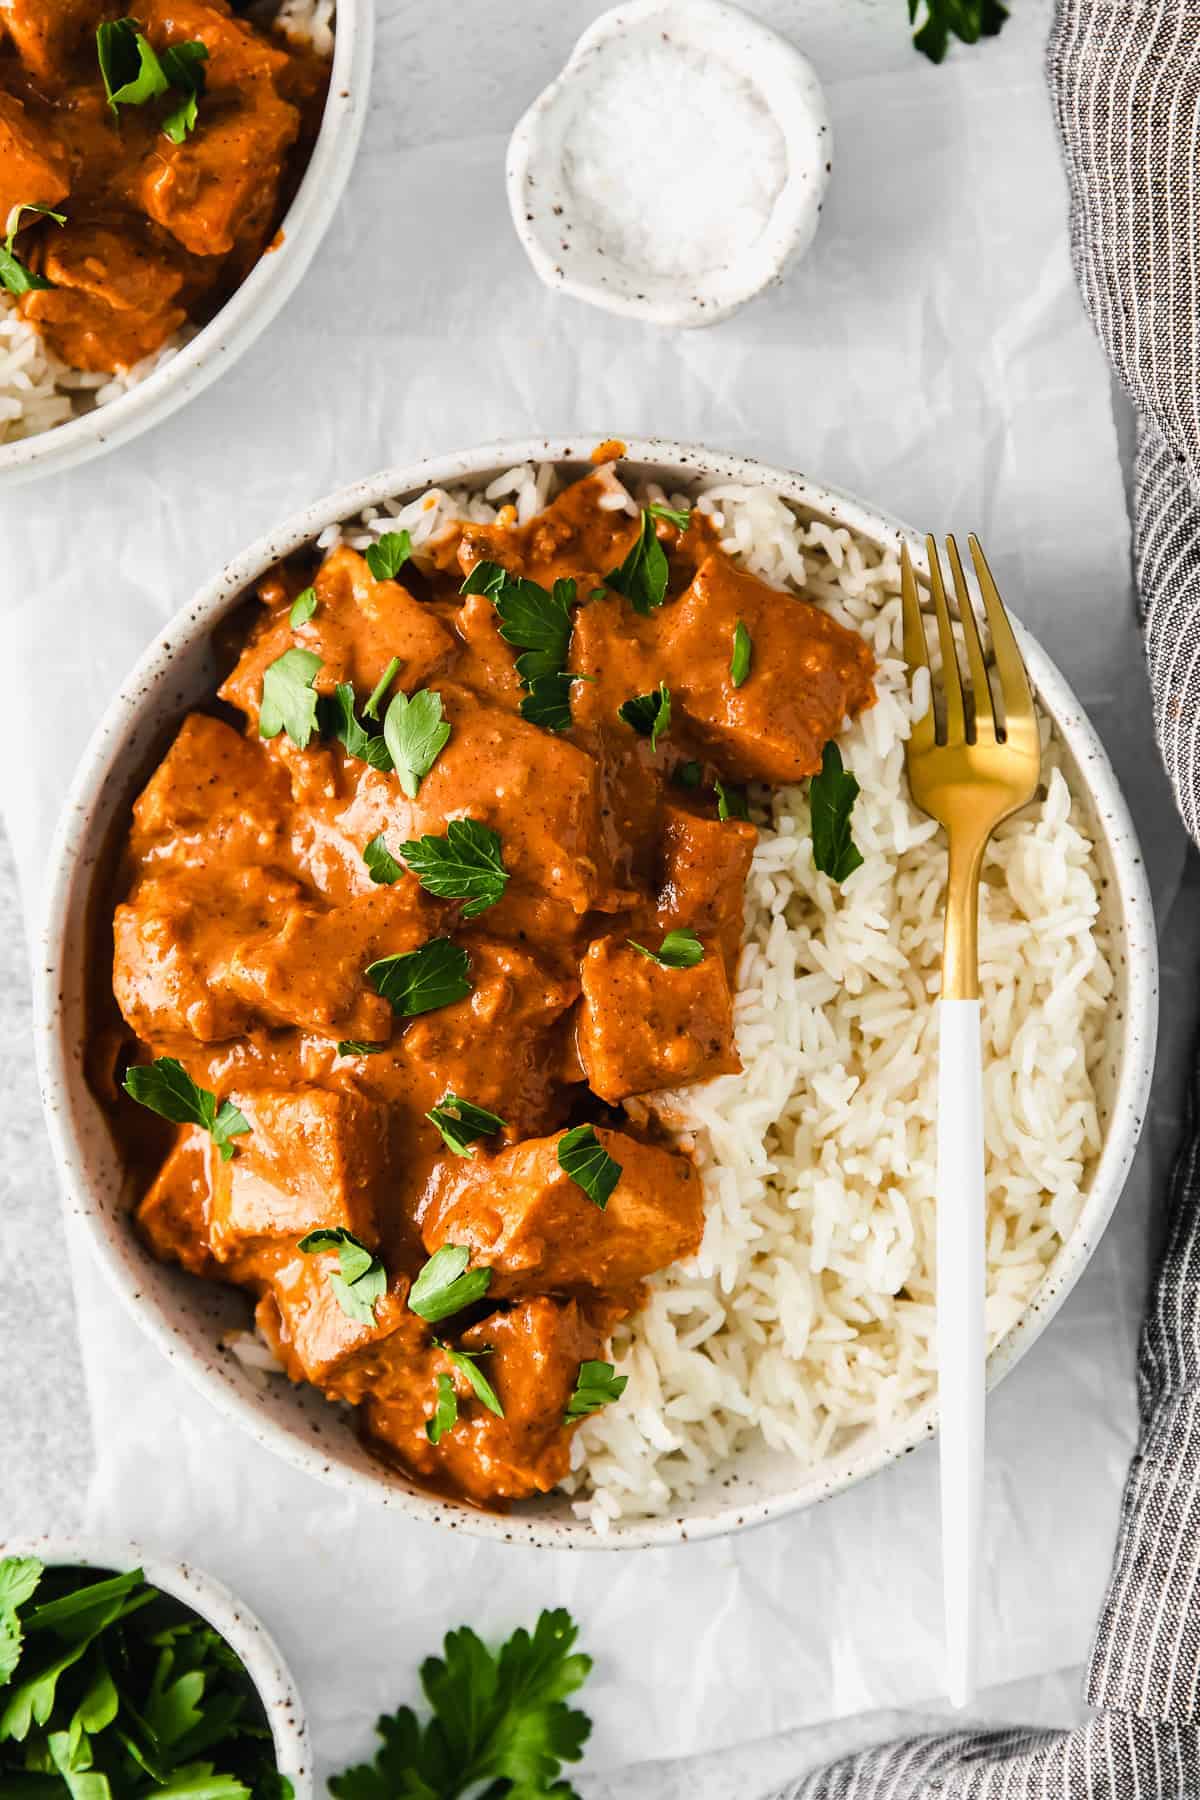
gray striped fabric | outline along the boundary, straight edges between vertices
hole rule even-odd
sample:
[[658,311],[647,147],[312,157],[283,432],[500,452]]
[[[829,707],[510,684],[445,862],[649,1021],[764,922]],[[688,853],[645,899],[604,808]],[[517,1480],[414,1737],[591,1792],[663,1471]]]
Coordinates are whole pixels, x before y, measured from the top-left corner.
[[[1134,529],[1136,578],[1160,748],[1188,829],[1200,843],[1200,0],[1059,0],[1047,53],[1047,74],[1070,187],[1072,254],[1087,309],[1139,416]],[[1086,1693],[1096,1715],[1077,1731],[970,1730],[878,1746],[802,1778],[776,1800],[912,1800],[934,1794],[956,1800],[1067,1796],[1071,1800],[1181,1800],[1200,1796],[1200,1074],[1168,1200],[1166,1244],[1144,1321],[1139,1358],[1141,1437],[1126,1485],[1112,1577],[1091,1652]]]

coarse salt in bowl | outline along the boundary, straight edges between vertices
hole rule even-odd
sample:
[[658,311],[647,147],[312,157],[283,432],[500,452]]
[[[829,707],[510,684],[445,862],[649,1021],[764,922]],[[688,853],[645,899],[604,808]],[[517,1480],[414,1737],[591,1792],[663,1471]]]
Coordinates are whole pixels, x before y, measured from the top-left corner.
[[515,228],[537,273],[548,285],[613,311],[671,326],[696,326],[721,320],[783,273],[807,248],[815,234],[832,158],[832,138],[824,96],[809,61],[777,34],[724,0],[637,0],[602,16],[581,38],[560,77],[545,90],[513,132],[506,173]]

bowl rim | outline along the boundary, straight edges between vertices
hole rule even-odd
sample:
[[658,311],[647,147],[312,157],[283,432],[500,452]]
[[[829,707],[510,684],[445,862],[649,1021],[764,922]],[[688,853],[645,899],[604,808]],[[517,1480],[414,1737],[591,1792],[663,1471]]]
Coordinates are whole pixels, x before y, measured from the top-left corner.
[[299,1688],[275,1640],[257,1616],[223,1582],[184,1559],[174,1559],[148,1551],[133,1541],[85,1534],[51,1533],[45,1535],[0,1537],[0,1556],[34,1556],[49,1567],[76,1567],[121,1573],[140,1566],[148,1583],[181,1602],[207,1621],[235,1651],[248,1672],[270,1723],[278,1770],[293,1783],[295,1800],[313,1800],[313,1757],[306,1715]]
[[341,202],[360,141],[368,107],[374,39],[374,0],[338,0],[329,90],[317,138],[303,176],[280,227],[282,235],[276,248],[268,248],[219,311],[199,332],[143,380],[110,403],[27,438],[0,445],[0,491],[48,474],[60,474],[120,446],[163,421],[225,373],[269,326],[300,283]]
[[[59,820],[48,861],[34,984],[35,1037],[42,1102],[65,1205],[74,1199],[95,1255],[130,1314],[217,1409],[294,1467],[416,1519],[503,1541],[546,1548],[625,1550],[704,1540],[784,1517],[820,1501],[881,1470],[935,1433],[936,1401],[917,1411],[897,1433],[856,1445],[828,1464],[797,1470],[795,1482],[758,1500],[731,1498],[694,1515],[687,1502],[669,1516],[620,1522],[603,1535],[579,1517],[488,1513],[339,1464],[328,1447],[275,1420],[223,1373],[215,1356],[204,1364],[128,1276],[122,1256],[129,1234],[105,1214],[91,1189],[87,1157],[70,1124],[70,1093],[78,1059],[55,1026],[77,857],[86,845],[90,810],[120,765],[123,746],[169,673],[178,643],[205,635],[257,575],[331,525],[391,498],[466,481],[525,462],[587,463],[601,436],[584,433],[569,437],[507,440],[386,469],[305,506],[239,554],[161,629],[111,701],[84,752]],[[988,1386],[993,1387],[1036,1341],[1080,1277],[1120,1197],[1144,1121],[1155,1057],[1158,992],[1158,958],[1153,906],[1134,823],[1100,740],[1067,683],[1043,650],[1018,622],[1017,629],[1035,690],[1079,766],[1095,821],[1110,857],[1124,935],[1127,993],[1121,1066],[1111,1098],[1110,1123],[1075,1230],[1060,1248],[1030,1307],[988,1358]],[[878,542],[907,543],[920,570],[925,568],[924,541],[915,531],[850,493],[757,459],[669,439],[626,439],[622,463],[671,471],[681,482],[710,477],[761,486]]]

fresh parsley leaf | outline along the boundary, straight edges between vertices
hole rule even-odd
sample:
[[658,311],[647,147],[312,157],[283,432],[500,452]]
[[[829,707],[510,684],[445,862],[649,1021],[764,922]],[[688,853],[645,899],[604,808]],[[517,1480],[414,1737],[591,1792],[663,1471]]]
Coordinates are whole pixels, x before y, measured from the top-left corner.
[[592,1665],[589,1657],[572,1652],[578,1633],[569,1613],[562,1609],[542,1613],[532,1634],[519,1629],[495,1657],[467,1626],[446,1635],[441,1658],[428,1658],[421,1666],[422,1687],[434,1717],[422,1726],[407,1706],[379,1720],[376,1728],[382,1744],[374,1760],[330,1779],[333,1800],[454,1800],[482,1789],[492,1797],[505,1793],[513,1800],[535,1800],[552,1795],[571,1800],[571,1790],[561,1778],[563,1764],[578,1762],[591,1727],[586,1715],[564,1703],[585,1682]]
[[810,798],[814,865],[836,882],[841,883],[861,865],[864,859],[852,840],[850,818],[855,800],[860,790],[856,778],[845,770],[837,744],[831,740],[824,747],[821,772],[810,782]]
[[347,754],[386,774],[394,766],[383,735],[369,733],[359,721],[355,712],[355,697],[353,687],[347,683],[337,683],[333,695],[321,698],[318,708],[318,717],[323,734],[341,742]]
[[304,1254],[335,1252],[339,1257],[339,1270],[329,1272],[329,1280],[343,1313],[356,1322],[369,1325],[375,1324],[375,1306],[387,1293],[387,1273],[382,1261],[354,1235],[341,1228],[320,1228],[309,1233],[299,1241],[298,1248]]
[[336,1049],[339,1056],[363,1056],[377,1054],[388,1048],[386,1044],[378,1043],[370,1043],[354,1040],[342,1040],[337,1043]]
[[915,24],[920,10],[926,11],[924,21],[914,33],[913,45],[936,64],[944,59],[952,34],[967,44],[975,44],[980,38],[998,34],[1008,17],[1008,9],[998,0],[908,0],[909,20]]
[[666,969],[687,969],[695,966],[705,957],[704,947],[696,934],[689,929],[674,929],[666,934],[658,951],[651,950],[631,940],[627,940],[629,945],[642,956]]
[[567,670],[573,625],[572,609],[576,602],[576,588],[573,580],[557,580],[550,591],[523,577],[515,576],[496,563],[482,562],[475,565],[460,590],[465,594],[484,593],[491,599],[497,613],[501,638],[522,651],[514,666],[527,692],[520,706],[521,715],[530,722],[552,731],[568,730],[571,722],[569,696],[573,676]]
[[132,18],[123,18],[99,24],[96,33],[97,56],[110,110],[117,117],[120,105],[141,105],[167,91],[170,84],[157,55]]
[[378,707],[402,665],[400,657],[392,657],[389,662],[382,677],[373,690],[363,709],[364,717],[378,721]]
[[[547,674],[535,677],[528,685],[528,691],[519,706],[520,715],[528,722],[548,730],[559,732],[567,731],[571,726],[570,689],[574,677],[566,671],[559,674]],[[518,665],[525,659],[518,659]]]
[[448,1149],[457,1156],[472,1157],[474,1153],[470,1146],[481,1137],[494,1135],[505,1128],[506,1121],[486,1109],[477,1106],[451,1091],[446,1091],[435,1107],[424,1115],[435,1125]]
[[452,1429],[457,1422],[458,1414],[457,1397],[451,1377],[442,1371],[436,1378],[436,1396],[434,1413],[426,1422],[425,1430],[429,1442],[436,1446],[446,1432]]
[[412,554],[411,538],[407,529],[400,532],[387,532],[365,550],[365,559],[372,576],[378,581],[393,579]]
[[398,1016],[413,1017],[466,998],[473,986],[468,974],[470,963],[468,952],[447,938],[434,938],[415,951],[385,957],[368,966],[365,973],[374,990],[388,1001]]
[[619,717],[641,735],[649,737],[652,751],[656,750],[660,738],[669,731],[671,720],[671,700],[670,691],[665,682],[661,682],[656,692],[633,697],[622,704],[618,710]]
[[283,730],[301,750],[306,749],[316,727],[318,697],[311,686],[322,666],[322,659],[311,651],[293,646],[267,667],[264,673],[258,732],[265,739],[272,739]]
[[409,696],[398,692],[390,702],[384,719],[384,736],[387,749],[404,793],[411,799],[416,797],[421,782],[431,769],[451,735],[451,725],[444,720],[441,694],[434,689],[421,689]]
[[743,620],[739,618],[736,622],[730,666],[730,676],[734,687],[739,688],[745,683],[751,671],[753,648],[752,638]]
[[563,1422],[569,1424],[620,1398],[627,1385],[628,1376],[615,1376],[614,1365],[604,1361],[586,1360],[580,1364],[575,1388],[570,1398]]
[[681,533],[689,528],[690,520],[690,509],[674,509],[661,503],[651,503],[647,510],[652,518],[665,520],[671,522]]
[[621,566],[606,577],[607,584],[628,598],[635,612],[645,617],[664,603],[669,577],[669,563],[655,529],[653,509],[642,510],[638,538]]
[[400,853],[409,870],[417,876],[421,886],[435,897],[468,901],[462,912],[463,920],[471,920],[502,899],[509,877],[501,856],[501,839],[495,831],[472,818],[449,820],[445,837],[426,835],[402,845]]
[[38,1558],[13,1556],[0,1560],[0,1687],[5,1685],[18,1667],[22,1653],[23,1635],[18,1609],[29,1601],[36,1591],[45,1567]]
[[383,885],[393,885],[403,877],[404,869],[388,849],[383,834],[379,833],[364,847],[363,856],[372,882]]
[[603,1211],[622,1173],[622,1166],[603,1148],[592,1125],[586,1124],[570,1130],[560,1139],[557,1148],[557,1160],[566,1174]]
[[678,765],[672,773],[672,782],[683,789],[692,790],[700,785],[703,773],[701,764],[697,761],[691,760]]
[[725,784],[718,777],[714,784],[718,805],[718,815],[720,820],[725,821],[732,819],[746,821],[750,819],[749,804],[745,789],[733,784]]
[[190,40],[170,46],[163,51],[160,58],[161,68],[171,87],[180,97],[176,105],[162,117],[162,130],[174,144],[181,144],[196,126],[198,117],[198,99],[204,93],[206,79],[204,65],[208,59],[208,49],[201,40]]
[[435,1339],[435,1343],[463,1375],[482,1404],[497,1417],[504,1418],[504,1410],[497,1394],[478,1366],[478,1358],[492,1353],[490,1348],[471,1353],[463,1352]]
[[487,1267],[468,1270],[470,1252],[467,1247],[445,1244],[427,1260],[411,1287],[408,1298],[409,1309],[431,1324],[435,1324],[483,1298],[490,1286],[492,1271]]
[[128,1069],[123,1084],[124,1090],[137,1102],[172,1122],[197,1124],[211,1135],[223,1160],[228,1161],[234,1154],[231,1138],[249,1132],[250,1125],[241,1112],[230,1100],[218,1105],[216,1094],[197,1085],[177,1058],[162,1057],[147,1065],[134,1065]]
[[295,630],[309,621],[315,613],[318,603],[315,587],[310,585],[297,595],[289,611],[289,624]]
[[66,223],[66,216],[40,204],[24,203],[13,207],[8,216],[5,241],[0,251],[0,285],[16,298],[29,291],[50,289],[54,284],[45,277],[30,270],[15,252],[14,245],[22,214],[29,212],[41,215],[55,221],[60,227]]

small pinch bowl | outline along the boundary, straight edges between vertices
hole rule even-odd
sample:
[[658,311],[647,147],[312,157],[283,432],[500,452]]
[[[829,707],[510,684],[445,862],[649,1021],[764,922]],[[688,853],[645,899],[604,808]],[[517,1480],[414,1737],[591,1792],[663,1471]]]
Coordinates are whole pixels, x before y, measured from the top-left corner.
[[[220,1343],[225,1334],[249,1323],[246,1298],[155,1261],[130,1227],[125,1177],[101,1108],[83,1078],[83,1050],[88,901],[107,837],[127,811],[185,710],[214,692],[213,629],[271,563],[315,539],[325,527],[389,498],[412,496],[431,486],[481,485],[521,461],[552,461],[584,473],[594,439],[588,436],[494,444],[385,471],[307,507],[239,556],[162,630],[111,703],[81,761],[52,849],[35,987],[36,1037],[43,1102],[68,1212],[78,1220],[110,1282],[143,1330],[219,1411],[271,1451],[310,1474],[412,1517],[504,1541],[568,1549],[633,1549],[722,1535],[801,1510],[872,1474],[934,1434],[937,1408],[930,1404],[889,1435],[859,1437],[814,1468],[760,1444],[744,1453],[666,1517],[615,1523],[603,1538],[573,1514],[569,1497],[554,1493],[498,1516],[424,1491],[370,1457],[337,1407],[281,1378],[253,1376]],[[1025,1314],[989,1357],[989,1382],[996,1383],[1036,1340],[1081,1275],[1119,1199],[1143,1123],[1155,1051],[1158,970],[1154,916],[1134,826],[1101,743],[1062,675],[1027,632],[1019,634],[1040,709],[1051,719],[1097,847],[1116,983],[1105,1059],[1097,1074],[1104,1136],[1074,1231],[1059,1248]],[[849,527],[881,547],[908,543],[917,566],[924,569],[924,545],[914,532],[865,503],[794,472],[696,446],[661,440],[633,440],[622,461],[633,477],[660,479],[668,492],[706,477],[768,487],[805,514]]]
[[320,130],[306,169],[281,226],[282,242],[265,253],[216,315],[198,333],[142,381],[111,402],[33,436],[0,446],[0,493],[39,476],[62,473],[126,443],[167,418],[225,373],[268,327],[302,280],[341,202],[354,161],[367,112],[374,40],[374,0],[338,0],[330,83]]
[[258,1694],[270,1726],[278,1771],[290,1779],[296,1800],[314,1800],[313,1760],[305,1714],[296,1684],[279,1649],[263,1625],[228,1588],[193,1565],[150,1554],[134,1543],[83,1536],[0,1537],[0,1556],[34,1556],[48,1567],[79,1568],[98,1574],[121,1573],[140,1566],[148,1583],[195,1612],[217,1631],[240,1658]]

